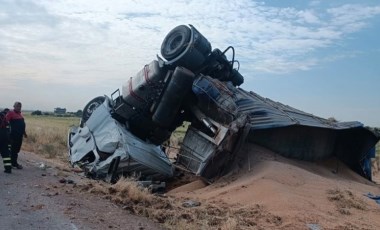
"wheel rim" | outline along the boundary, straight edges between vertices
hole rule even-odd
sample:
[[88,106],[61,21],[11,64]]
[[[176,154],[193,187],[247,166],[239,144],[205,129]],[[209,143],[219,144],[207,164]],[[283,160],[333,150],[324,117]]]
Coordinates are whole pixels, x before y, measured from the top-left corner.
[[191,33],[190,29],[186,26],[182,25],[184,26],[179,26],[173,29],[166,37],[163,42],[161,50],[161,53],[164,58],[168,60],[171,60],[178,56],[183,52],[184,52],[190,41]]

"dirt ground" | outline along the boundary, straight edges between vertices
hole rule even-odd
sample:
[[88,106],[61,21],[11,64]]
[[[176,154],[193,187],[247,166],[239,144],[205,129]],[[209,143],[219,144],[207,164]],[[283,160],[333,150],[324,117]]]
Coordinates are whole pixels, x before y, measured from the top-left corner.
[[151,197],[132,203],[122,199],[123,195],[108,185],[85,178],[71,170],[66,164],[43,159],[32,153],[21,153],[20,160],[26,167],[22,170],[15,170],[12,175],[0,175],[1,188],[0,221],[11,229],[44,229],[48,226],[55,229],[223,229],[307,229],[315,230],[322,229],[380,229],[380,205],[363,194],[380,195],[380,173],[374,174],[374,182],[370,182],[356,174],[336,159],[313,163],[288,159],[259,146],[246,144],[229,174],[208,185],[198,178],[185,174],[182,178],[169,181],[167,193]]
[[105,199],[100,198],[95,195],[82,190],[82,185],[89,183],[87,178],[83,178],[79,175],[68,170],[66,165],[62,165],[58,162],[50,161],[32,153],[21,152],[19,158],[19,162],[25,167],[21,170],[13,169],[12,174],[0,173],[0,221],[1,225],[0,229],[69,229],[73,230],[80,229],[134,229],[138,230],[149,229],[162,229],[158,224],[145,218],[133,215]]
[[168,193],[174,196],[217,202],[221,201],[227,203],[226,207],[238,206],[247,209],[259,209],[261,213],[260,220],[255,220],[255,226],[265,229],[370,229],[380,229],[380,205],[373,200],[363,195],[369,193],[380,196],[380,174],[376,173],[373,178],[374,182],[366,180],[349,169],[343,164],[335,159],[330,159],[326,161],[313,163],[288,159],[266,149],[252,144],[245,144],[239,161],[232,172],[211,185],[206,186],[200,181],[177,188]]

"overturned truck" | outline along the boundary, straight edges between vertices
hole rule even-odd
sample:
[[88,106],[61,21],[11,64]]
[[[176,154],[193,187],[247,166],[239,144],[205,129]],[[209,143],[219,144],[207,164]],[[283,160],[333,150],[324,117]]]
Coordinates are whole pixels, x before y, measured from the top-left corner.
[[[93,99],[85,106],[79,126],[70,128],[68,135],[69,160],[73,166],[81,167],[88,176],[104,179],[110,182],[115,182],[119,175],[134,176],[141,180],[164,180],[173,176],[176,168],[189,171],[210,182],[227,172],[242,144],[247,141],[259,144],[287,157],[311,161],[323,159],[335,156],[361,175],[369,178],[363,170],[363,162],[368,152],[380,138],[358,122],[335,122],[315,116],[260,96],[252,92],[248,92],[239,87],[245,80],[239,72],[239,63],[235,58],[235,50],[231,45],[223,51],[212,48],[208,40],[192,25],[180,25],[171,30],[165,38],[161,46],[161,56],[146,65],[134,76],[126,80],[121,90],[117,90],[109,96],[100,96]],[[185,122],[190,123],[175,160],[168,158],[163,143],[169,139],[175,129]]]

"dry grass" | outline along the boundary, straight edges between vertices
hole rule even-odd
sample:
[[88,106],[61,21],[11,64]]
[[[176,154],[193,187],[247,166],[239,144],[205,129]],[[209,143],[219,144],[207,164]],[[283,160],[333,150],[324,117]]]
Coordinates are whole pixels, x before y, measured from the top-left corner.
[[82,191],[100,195],[104,198],[108,199],[130,213],[146,217],[155,221],[161,224],[167,229],[183,230],[202,229],[218,229],[222,230],[253,229],[264,229],[257,226],[265,226],[274,228],[279,226],[283,223],[281,218],[270,213],[262,206],[258,205],[244,207],[240,206],[232,206],[223,202],[213,203],[205,201],[200,201],[200,206],[192,207],[184,207],[183,204],[187,200],[180,198],[153,195],[146,189],[139,187],[133,179],[123,178],[113,185],[102,182],[90,182],[84,185],[77,185]]
[[237,229],[238,227],[238,223],[236,219],[234,218],[228,217],[224,224],[222,225],[220,229],[223,230],[230,230]]
[[153,196],[148,190],[149,189],[145,188],[139,187],[136,181],[132,179],[122,177],[124,178],[119,179],[116,183],[109,188],[109,193],[114,195],[122,200],[128,199],[128,201],[130,201],[134,203],[144,203],[149,204],[152,202]]
[[25,114],[26,127],[27,125],[26,131],[28,135],[28,138],[25,138],[22,148],[23,150],[33,152],[42,155],[47,158],[67,159],[67,136],[70,126],[77,125],[79,124],[79,118],[73,117],[63,117],[41,116],[32,116]]
[[367,210],[366,203],[360,198],[354,195],[351,191],[347,190],[341,191],[343,190],[337,189],[331,189],[327,191],[328,196],[328,200],[334,202],[337,209],[341,214],[347,215],[351,215],[350,209]]

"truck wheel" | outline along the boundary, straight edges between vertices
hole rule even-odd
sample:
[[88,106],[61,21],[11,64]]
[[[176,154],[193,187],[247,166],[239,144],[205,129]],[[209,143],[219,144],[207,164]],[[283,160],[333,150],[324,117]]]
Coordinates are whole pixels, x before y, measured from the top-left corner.
[[87,104],[84,108],[81,121],[80,122],[80,126],[83,127],[84,123],[89,119],[95,109],[101,105],[105,100],[105,97],[103,96],[99,96],[93,99],[89,102]]
[[161,54],[165,59],[169,61],[172,60],[183,52],[189,44],[191,35],[191,29],[188,27],[184,25],[180,25],[171,30],[167,35],[164,40],[161,46]]

